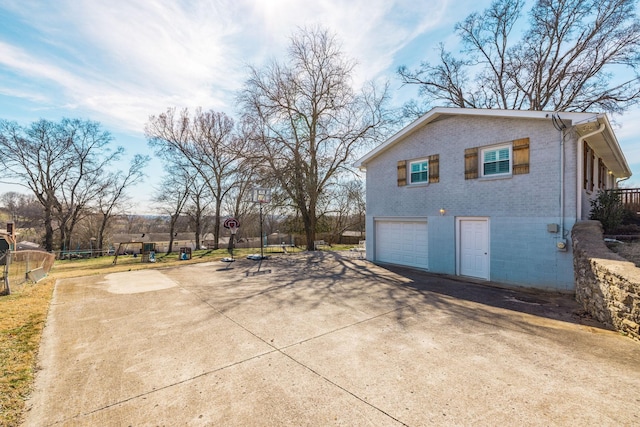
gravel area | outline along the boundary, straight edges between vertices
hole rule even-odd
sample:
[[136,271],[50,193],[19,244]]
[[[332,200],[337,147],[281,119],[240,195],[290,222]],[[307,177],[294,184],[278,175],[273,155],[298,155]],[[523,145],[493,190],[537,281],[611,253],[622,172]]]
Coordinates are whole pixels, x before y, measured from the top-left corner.
[[638,267],[640,267],[640,240],[633,240],[620,243],[609,243],[607,246],[614,252],[633,263]]

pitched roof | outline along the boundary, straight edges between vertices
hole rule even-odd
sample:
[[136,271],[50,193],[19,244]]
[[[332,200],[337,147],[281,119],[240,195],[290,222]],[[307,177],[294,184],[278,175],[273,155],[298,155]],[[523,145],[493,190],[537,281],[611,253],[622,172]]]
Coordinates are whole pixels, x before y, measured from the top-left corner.
[[631,176],[631,172],[606,114],[596,113],[562,112],[518,110],[483,109],[436,107],[405,127],[355,162],[354,166],[365,170],[368,162],[399,142],[409,135],[417,131],[425,126],[446,116],[464,116],[533,119],[552,121],[555,114],[567,125],[573,126],[580,137],[588,137],[589,145],[599,154],[616,177],[623,178]]

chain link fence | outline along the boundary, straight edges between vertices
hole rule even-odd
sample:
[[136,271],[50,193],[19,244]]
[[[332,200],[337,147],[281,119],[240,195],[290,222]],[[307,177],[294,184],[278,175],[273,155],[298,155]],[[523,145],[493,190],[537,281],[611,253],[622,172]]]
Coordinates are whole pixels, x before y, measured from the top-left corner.
[[0,285],[0,294],[10,294],[11,288],[26,282],[29,279],[36,281],[48,273],[51,269],[55,261],[55,255],[47,252],[39,251],[26,250],[22,251],[7,251],[0,254],[0,262],[3,276]]

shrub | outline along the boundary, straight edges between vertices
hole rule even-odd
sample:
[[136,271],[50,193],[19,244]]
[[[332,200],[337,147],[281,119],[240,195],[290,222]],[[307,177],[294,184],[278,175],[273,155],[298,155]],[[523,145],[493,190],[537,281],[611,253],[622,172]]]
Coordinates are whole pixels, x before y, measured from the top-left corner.
[[629,224],[640,225],[640,217],[638,213],[640,210],[640,205],[630,205],[625,208],[625,210],[622,222],[624,224]]
[[621,235],[639,235],[640,233],[640,226],[636,224],[624,224],[623,222],[623,224],[616,228],[611,231],[610,234]]
[[606,191],[601,190],[598,193],[596,198],[591,201],[590,219],[600,221],[603,227],[605,233],[609,233],[613,231],[621,225],[625,212],[620,195],[617,191]]

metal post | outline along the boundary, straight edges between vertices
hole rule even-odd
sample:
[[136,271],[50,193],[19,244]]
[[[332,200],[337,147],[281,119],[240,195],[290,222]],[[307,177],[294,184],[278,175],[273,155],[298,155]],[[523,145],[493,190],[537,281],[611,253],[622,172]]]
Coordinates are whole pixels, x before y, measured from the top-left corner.
[[263,239],[263,221],[262,206],[262,202],[259,202],[260,210],[259,208],[260,216],[260,239],[261,259],[264,258],[263,251],[264,244]]

